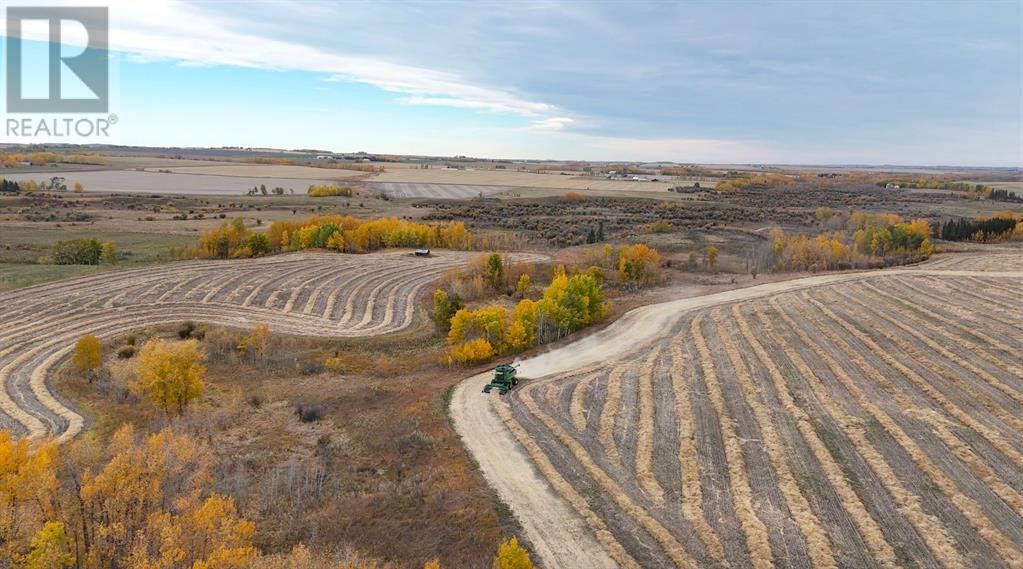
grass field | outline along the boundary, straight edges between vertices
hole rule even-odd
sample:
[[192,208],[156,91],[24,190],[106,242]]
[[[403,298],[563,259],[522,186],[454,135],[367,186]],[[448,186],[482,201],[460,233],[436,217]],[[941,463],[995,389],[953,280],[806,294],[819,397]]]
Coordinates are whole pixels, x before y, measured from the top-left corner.
[[[556,489],[585,519],[616,564],[627,567],[1013,567],[1023,562],[1023,293],[1018,280],[981,276],[902,275],[841,283],[696,311],[685,316],[641,350],[585,368],[532,381],[512,393],[503,419],[510,430],[537,444],[525,447]],[[1018,270],[1019,257],[1006,266],[1006,257],[939,267],[956,270]]]

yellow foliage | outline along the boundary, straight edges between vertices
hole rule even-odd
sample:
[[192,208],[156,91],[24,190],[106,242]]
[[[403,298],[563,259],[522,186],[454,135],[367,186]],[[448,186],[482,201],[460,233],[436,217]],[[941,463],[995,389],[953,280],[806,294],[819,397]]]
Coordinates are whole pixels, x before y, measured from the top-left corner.
[[19,556],[20,544],[27,544],[30,538],[45,521],[53,516],[56,508],[55,497],[57,485],[56,470],[57,445],[47,441],[32,451],[27,438],[14,439],[9,431],[3,430],[0,434],[0,558],[15,559]]
[[708,264],[712,269],[716,267],[718,252],[717,246],[711,245],[707,249],[707,258]]
[[490,343],[483,338],[479,338],[453,347],[448,357],[448,362],[461,364],[468,363],[474,363],[490,360],[494,355],[494,350]]
[[307,192],[310,197],[324,197],[335,196],[352,197],[356,192],[349,186],[341,187],[334,185],[310,185]]
[[644,244],[636,244],[629,246],[622,246],[618,251],[618,270],[619,276],[622,280],[638,282],[648,282],[654,279],[660,262],[660,256],[658,252]]
[[27,557],[26,569],[61,569],[72,566],[76,558],[71,552],[71,542],[64,530],[63,522],[50,521],[45,524],[31,540],[31,551]]
[[138,378],[134,388],[136,392],[150,400],[165,412],[176,410],[180,413],[188,403],[203,394],[206,371],[204,364],[205,357],[195,339],[172,343],[159,339],[151,339],[145,343],[139,351],[138,362]]
[[493,565],[494,569],[532,569],[533,565],[526,550],[519,544],[516,537],[512,537],[503,541],[500,545]]
[[73,360],[74,367],[79,373],[83,374],[91,372],[99,368],[102,360],[101,351],[101,343],[94,335],[88,334],[78,340],[76,344]]
[[523,273],[519,278],[516,287],[515,291],[516,295],[520,296],[524,296],[528,291],[530,287],[530,283],[531,279],[528,273]]
[[242,338],[238,346],[238,350],[244,354],[249,354],[259,358],[264,357],[269,346],[270,332],[270,326],[265,323],[261,323],[254,326],[250,333]]

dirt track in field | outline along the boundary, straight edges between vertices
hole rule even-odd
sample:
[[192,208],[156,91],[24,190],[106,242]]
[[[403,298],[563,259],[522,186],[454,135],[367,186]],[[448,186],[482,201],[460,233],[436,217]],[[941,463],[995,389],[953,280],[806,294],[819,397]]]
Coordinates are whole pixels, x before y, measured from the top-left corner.
[[1023,276],[1023,255],[999,254],[945,259],[911,268],[815,276],[674,301],[633,310],[607,328],[570,345],[521,362],[520,375],[531,379],[504,398],[479,394],[488,376],[472,377],[458,386],[450,407],[458,431],[502,499],[511,506],[546,567],[886,567],[1014,567],[1023,563]]
[[[77,340],[86,333],[105,338],[136,329],[190,320],[245,329],[266,322],[275,333],[327,337],[373,336],[398,331],[413,324],[417,295],[449,269],[465,264],[474,253],[441,251],[428,258],[416,258],[405,252],[351,255],[309,252],[246,260],[181,262],[66,280],[0,293],[0,426],[20,436],[40,437],[50,433],[62,440],[75,436],[83,427],[84,419],[48,387],[49,376],[69,357]],[[536,256],[512,254],[513,259],[536,260]]]

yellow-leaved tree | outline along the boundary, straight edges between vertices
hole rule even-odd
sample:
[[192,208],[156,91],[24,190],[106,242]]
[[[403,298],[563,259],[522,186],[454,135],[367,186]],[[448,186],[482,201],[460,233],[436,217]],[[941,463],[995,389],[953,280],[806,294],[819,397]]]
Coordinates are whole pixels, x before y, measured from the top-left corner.
[[186,405],[203,393],[206,374],[204,363],[205,356],[196,340],[192,339],[173,343],[158,338],[147,341],[139,351],[138,362],[137,381],[134,386],[136,393],[148,399],[165,412],[175,411],[182,413]]
[[718,250],[716,246],[710,245],[707,249],[707,258],[708,264],[711,269],[714,269],[716,266],[718,254]]
[[31,540],[31,550],[27,556],[25,568],[30,569],[62,569],[70,567],[75,563],[75,556],[71,550],[71,539],[65,532],[64,522],[51,521],[46,523],[42,527]]
[[533,565],[526,550],[519,544],[516,537],[502,541],[499,547],[498,552],[493,564],[494,569],[532,569]]
[[73,358],[73,363],[77,371],[81,374],[87,374],[91,382],[92,374],[101,366],[101,343],[94,335],[88,334],[78,340]]
[[22,546],[44,526],[44,522],[55,515],[57,482],[56,473],[57,446],[49,441],[32,450],[26,437],[15,440],[9,431],[3,430],[0,434],[0,559],[15,560],[14,566],[24,562]]

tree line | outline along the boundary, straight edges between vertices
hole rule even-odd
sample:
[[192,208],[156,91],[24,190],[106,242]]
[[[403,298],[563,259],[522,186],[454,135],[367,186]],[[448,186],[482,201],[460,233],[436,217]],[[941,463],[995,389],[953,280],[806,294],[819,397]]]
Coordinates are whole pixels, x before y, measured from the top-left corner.
[[972,219],[962,218],[953,218],[947,220],[939,226],[939,238],[950,241],[963,241],[968,240],[982,242],[993,242],[1023,237],[1023,213],[1017,220],[1011,212],[1003,212],[989,218]]
[[460,222],[426,224],[393,218],[360,220],[350,216],[327,215],[310,217],[300,221],[275,221],[265,233],[254,232],[245,226],[243,218],[235,218],[201,234],[195,247],[172,250],[172,256],[178,258],[203,258],[218,259],[243,258],[310,249],[326,249],[348,253],[362,253],[386,248],[407,247],[411,248],[432,247],[466,250],[472,249],[477,243],[477,238]]

